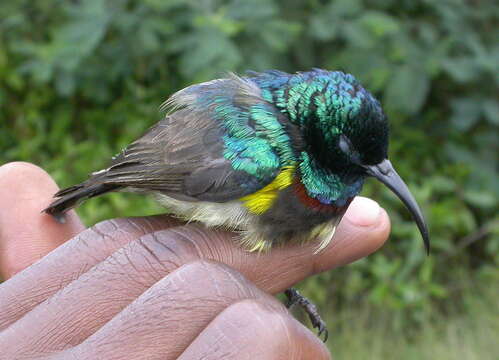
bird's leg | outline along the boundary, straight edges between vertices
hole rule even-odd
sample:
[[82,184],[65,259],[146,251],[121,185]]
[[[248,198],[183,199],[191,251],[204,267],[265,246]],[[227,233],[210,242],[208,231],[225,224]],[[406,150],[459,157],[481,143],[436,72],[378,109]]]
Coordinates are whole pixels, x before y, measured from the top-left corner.
[[289,308],[296,304],[300,306],[307,314],[311,322],[313,327],[318,330],[318,336],[321,337],[324,333],[324,337],[323,341],[326,342],[328,338],[328,331],[326,327],[326,323],[322,319],[318,312],[316,306],[307,298],[300,294],[297,289],[292,288],[288,288],[284,293],[288,300],[285,307]]

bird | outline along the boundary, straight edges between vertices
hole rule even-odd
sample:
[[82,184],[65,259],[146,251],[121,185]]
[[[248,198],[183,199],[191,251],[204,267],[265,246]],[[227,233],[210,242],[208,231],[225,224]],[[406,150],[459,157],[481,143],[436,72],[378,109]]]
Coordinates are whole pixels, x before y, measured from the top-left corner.
[[[114,157],[107,168],[92,173],[86,181],[56,192],[54,200],[44,211],[63,222],[65,212],[87,199],[114,191],[150,193],[174,215],[184,220],[202,222],[205,226],[236,231],[239,244],[250,251],[265,252],[276,246],[314,241],[318,252],[325,248],[332,239],[336,228],[352,200],[361,190],[367,177],[374,177],[394,192],[410,211],[421,234],[427,253],[430,245],[428,229],[423,215],[416,201],[388,158],[389,123],[380,103],[352,74],[315,68],[308,71],[289,73],[277,70],[258,72],[249,71],[243,77],[230,72],[222,78],[188,86],[169,97],[160,107],[166,112],[164,117]],[[290,302],[304,305],[319,333],[327,331],[312,304],[292,288],[285,292]]]

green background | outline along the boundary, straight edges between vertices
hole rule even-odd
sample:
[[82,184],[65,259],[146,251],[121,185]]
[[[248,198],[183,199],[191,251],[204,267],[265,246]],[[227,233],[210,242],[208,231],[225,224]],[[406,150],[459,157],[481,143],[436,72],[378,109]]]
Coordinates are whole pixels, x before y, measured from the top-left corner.
[[[172,93],[188,85],[221,76],[225,71],[263,70],[273,68],[291,72],[317,67],[351,72],[380,99],[391,123],[390,158],[415,195],[428,219],[432,241],[432,256],[425,257],[419,234],[402,204],[381,185],[369,180],[362,193],[379,201],[391,216],[393,228],[390,240],[379,252],[350,266],[311,278],[301,285],[302,290],[317,302],[328,318],[332,332],[329,342],[337,359],[464,359],[491,359],[498,354],[499,318],[497,299],[499,272],[498,168],[499,118],[499,6],[496,1],[474,0],[386,0],[288,1],[280,0],[200,1],[150,0],[24,1],[0,1],[0,163],[17,160],[31,161],[45,168],[63,188],[83,180],[89,172],[105,167],[107,160],[161,117],[157,107]],[[111,217],[157,213],[162,211],[151,199],[129,194],[114,194],[87,202],[78,211],[87,225]]]

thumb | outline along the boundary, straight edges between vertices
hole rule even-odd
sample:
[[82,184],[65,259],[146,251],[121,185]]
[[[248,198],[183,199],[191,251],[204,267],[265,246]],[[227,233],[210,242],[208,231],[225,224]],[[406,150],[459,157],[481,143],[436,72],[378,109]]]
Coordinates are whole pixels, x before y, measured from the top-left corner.
[[11,162],[0,167],[0,277],[5,280],[27,267],[67,240],[83,230],[84,226],[74,211],[68,212],[66,224],[59,224],[48,215],[40,216],[40,211],[46,207],[49,200],[58,189],[57,185],[45,171],[33,164],[21,162]]

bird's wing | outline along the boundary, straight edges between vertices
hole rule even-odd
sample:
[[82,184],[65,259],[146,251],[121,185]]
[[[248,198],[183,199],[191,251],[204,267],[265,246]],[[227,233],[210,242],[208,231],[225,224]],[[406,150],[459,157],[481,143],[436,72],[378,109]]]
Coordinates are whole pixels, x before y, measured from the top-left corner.
[[255,192],[271,182],[283,167],[295,162],[296,156],[290,133],[296,131],[273,105],[262,98],[260,90],[251,80],[232,76],[227,79],[221,79],[189,87],[175,94],[167,101],[166,106],[172,108],[171,113],[151,128],[140,138],[117,155],[109,168],[94,174],[94,182],[146,190],[155,190],[180,199],[222,202],[238,198]]

